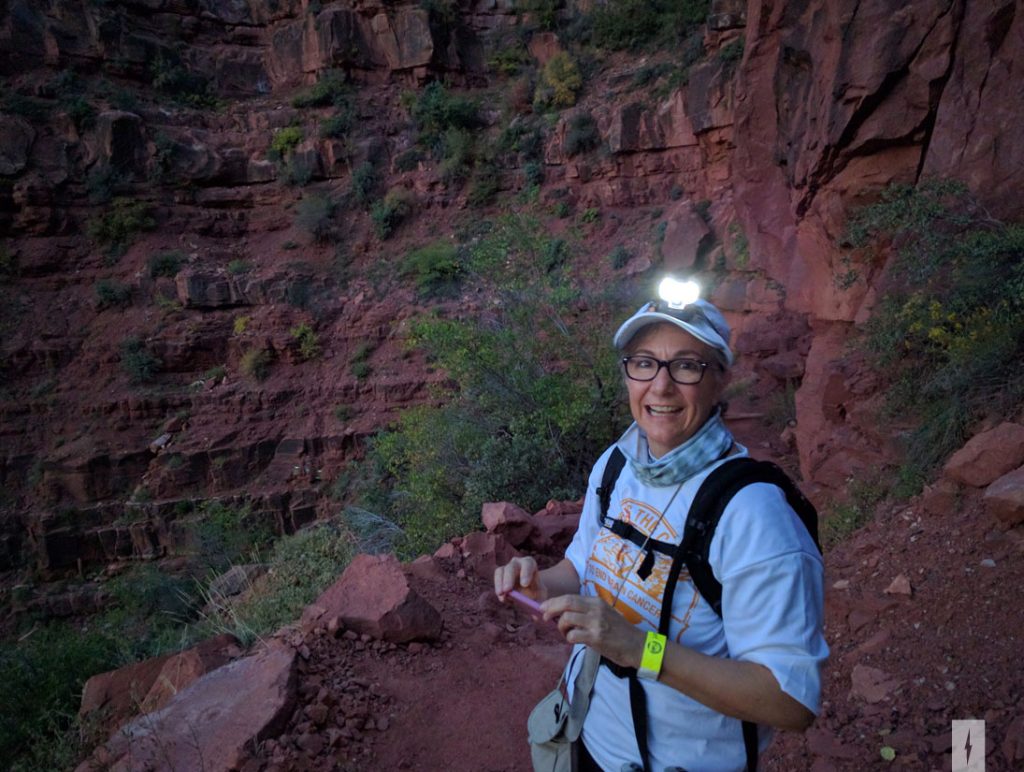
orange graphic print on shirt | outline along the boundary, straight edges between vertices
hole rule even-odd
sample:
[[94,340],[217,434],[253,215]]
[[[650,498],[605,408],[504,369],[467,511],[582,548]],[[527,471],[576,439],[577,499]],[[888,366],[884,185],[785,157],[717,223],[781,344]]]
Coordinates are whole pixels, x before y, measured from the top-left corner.
[[[584,593],[595,594],[618,611],[633,625],[644,622],[646,627],[657,630],[660,618],[662,602],[671,566],[671,557],[656,552],[654,565],[650,575],[644,581],[635,573],[644,557],[639,547],[602,527],[594,544],[587,566],[587,574],[584,584]],[[680,541],[680,535],[658,512],[642,502],[623,498],[618,519],[630,524],[647,537],[674,545]],[[684,566],[679,576],[675,596],[671,630],[672,638],[678,642],[690,625],[690,619],[699,597]]]

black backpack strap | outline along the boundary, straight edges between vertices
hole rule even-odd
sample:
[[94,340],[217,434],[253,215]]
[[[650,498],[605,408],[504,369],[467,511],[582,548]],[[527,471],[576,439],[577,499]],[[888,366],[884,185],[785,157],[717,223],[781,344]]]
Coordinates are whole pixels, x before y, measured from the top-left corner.
[[606,518],[610,504],[610,499],[617,480],[626,462],[626,457],[616,446],[610,454],[603,471],[601,485],[597,490],[600,503],[599,524],[603,525]]
[[742,721],[742,732],[747,764],[746,768],[746,772],[756,772],[758,760],[758,732],[756,723],[746,721]]
[[718,616],[722,617],[721,600],[721,585],[713,574],[709,558],[711,543],[722,514],[735,494],[749,484],[761,482],[775,485],[780,488],[819,549],[817,515],[816,510],[782,469],[773,463],[744,457],[727,460],[709,474],[696,494],[688,514],[683,536],[669,573],[659,626],[659,631],[666,635],[671,616],[671,602],[676,580],[684,563],[697,590]]
[[644,772],[650,772],[648,733],[646,694],[642,685],[639,680],[635,668],[628,676],[630,705],[635,735],[641,762]]

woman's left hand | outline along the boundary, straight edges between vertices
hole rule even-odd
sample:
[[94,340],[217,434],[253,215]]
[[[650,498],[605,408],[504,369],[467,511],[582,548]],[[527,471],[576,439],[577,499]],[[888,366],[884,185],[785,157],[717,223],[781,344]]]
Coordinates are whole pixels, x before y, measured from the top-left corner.
[[546,620],[556,619],[559,629],[569,643],[581,643],[593,648],[605,657],[621,666],[636,667],[640,664],[645,638],[645,632],[634,626],[620,614],[599,598],[591,596],[563,595],[545,601],[541,607]]

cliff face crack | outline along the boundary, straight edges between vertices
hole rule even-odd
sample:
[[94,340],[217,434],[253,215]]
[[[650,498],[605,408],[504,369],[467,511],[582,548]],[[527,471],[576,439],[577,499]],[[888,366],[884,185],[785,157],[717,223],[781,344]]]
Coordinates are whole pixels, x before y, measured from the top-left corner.
[[[952,22],[954,31],[953,38],[954,44],[950,51],[946,69],[942,76],[931,83],[929,91],[929,109],[925,120],[922,125],[924,136],[921,146],[921,150],[915,175],[915,181],[920,179],[928,154],[934,131],[942,96],[951,77],[958,58],[960,43],[960,37],[958,33],[962,28],[966,2],[959,0],[951,8],[949,12],[956,15]],[[973,131],[974,121],[973,114],[970,118],[971,125],[967,132],[968,137]],[[944,18],[940,16],[936,24]]]
[[[915,48],[904,56],[902,61],[883,77],[877,87],[860,99],[847,120],[838,138],[824,149],[817,167],[809,172],[807,192],[797,204],[797,215],[801,216],[810,208],[816,193],[829,180],[841,173],[851,159],[877,151],[881,147],[919,144],[928,139],[936,116],[938,101],[949,78],[955,57],[952,52],[944,73],[930,84],[928,107],[925,117],[916,125],[908,127],[901,136],[879,138],[873,141],[865,141],[855,148],[851,148],[858,134],[864,126],[907,79],[911,65],[952,13],[953,37],[960,28],[963,16],[963,0],[950,0],[944,10],[938,14],[921,36]],[[858,3],[841,32],[845,41],[849,37],[862,4]]]

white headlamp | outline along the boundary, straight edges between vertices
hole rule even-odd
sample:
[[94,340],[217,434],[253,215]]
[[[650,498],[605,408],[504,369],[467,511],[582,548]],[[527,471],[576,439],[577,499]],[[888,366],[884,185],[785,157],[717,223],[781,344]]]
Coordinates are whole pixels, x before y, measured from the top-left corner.
[[672,310],[680,310],[699,299],[700,295],[700,286],[692,280],[680,281],[672,277],[665,277],[661,282],[658,290],[659,296]]

